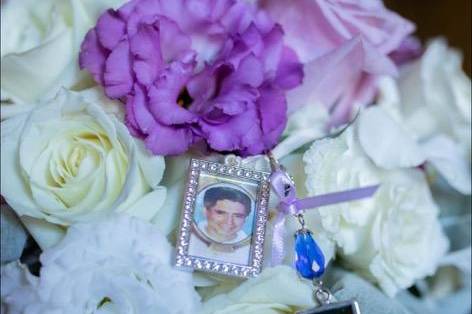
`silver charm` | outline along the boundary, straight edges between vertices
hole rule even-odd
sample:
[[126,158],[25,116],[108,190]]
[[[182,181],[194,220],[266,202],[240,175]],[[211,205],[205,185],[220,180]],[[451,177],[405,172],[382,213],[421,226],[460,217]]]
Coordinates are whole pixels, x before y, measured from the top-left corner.
[[183,202],[183,208],[176,248],[175,266],[185,269],[215,273],[228,276],[248,278],[257,276],[261,272],[263,261],[263,253],[270,187],[269,182],[269,173],[241,167],[241,162],[237,158],[229,159],[224,164],[212,161],[192,159],[190,163],[189,174]]

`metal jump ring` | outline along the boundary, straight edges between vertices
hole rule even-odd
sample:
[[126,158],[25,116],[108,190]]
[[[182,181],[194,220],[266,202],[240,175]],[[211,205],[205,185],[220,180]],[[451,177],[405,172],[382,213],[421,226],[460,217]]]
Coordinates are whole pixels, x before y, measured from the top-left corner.
[[301,214],[297,214],[296,216],[298,220],[298,221],[300,224],[302,229],[306,228],[305,227],[305,222],[303,214],[299,213]]
[[333,300],[333,296],[330,290],[329,289],[324,287],[323,283],[320,279],[314,278],[312,282],[314,288],[313,292],[313,296],[320,305],[328,304],[332,302]]
[[332,296],[331,292],[327,289],[322,287],[323,288],[316,289],[313,291],[313,295],[314,297],[320,305],[328,304],[331,302]]

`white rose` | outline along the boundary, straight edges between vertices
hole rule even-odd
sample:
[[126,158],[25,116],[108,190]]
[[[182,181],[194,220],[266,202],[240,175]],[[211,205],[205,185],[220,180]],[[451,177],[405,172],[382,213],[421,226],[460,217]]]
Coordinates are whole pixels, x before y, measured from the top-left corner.
[[[62,226],[66,226],[75,222],[93,220],[101,216],[125,211],[132,215],[150,220],[160,208],[165,199],[166,189],[159,185],[165,167],[163,157],[150,155],[144,148],[140,140],[134,139],[129,133],[125,125],[111,112],[120,106],[106,99],[100,92],[93,90],[79,93],[61,90],[56,97],[38,106],[33,110],[1,122],[1,189],[3,197],[19,216],[24,216],[27,226],[43,247],[50,245],[59,238],[47,233],[52,230],[44,230],[45,221]],[[45,238],[41,240],[41,230]]]
[[393,296],[399,290],[411,286],[416,280],[434,273],[441,258],[447,250],[448,242],[441,229],[438,219],[438,208],[433,200],[423,172],[417,169],[405,169],[387,170],[377,167],[364,152],[355,133],[356,125],[350,127],[341,135],[334,139],[325,139],[314,143],[303,157],[306,164],[305,171],[307,175],[306,187],[310,195],[327,193],[376,184],[381,184],[375,195],[369,199],[328,206],[319,208],[324,232],[339,246],[343,260],[355,269],[377,283],[388,295]]
[[2,303],[8,313],[66,313],[70,314],[99,313],[153,314],[158,313],[196,313],[200,306],[199,297],[192,285],[192,274],[174,269],[172,265],[172,248],[165,236],[158,232],[154,226],[141,220],[122,215],[110,219],[88,224],[80,223],[70,227],[65,237],[56,247],[45,250],[40,257],[42,266],[39,277],[35,277],[23,269],[18,269],[18,264],[12,264],[2,267],[2,279],[8,279],[8,284],[1,286]]
[[108,6],[117,5],[125,0],[43,0],[39,2],[34,0],[7,0],[2,2],[1,13],[1,75],[2,119],[6,118],[23,111],[29,110],[38,99],[53,96],[60,87],[72,87],[79,88],[88,83],[86,73],[79,71],[78,62],[78,56],[80,45],[87,30],[92,27],[101,12]]
[[284,157],[295,151],[304,145],[313,141],[326,135],[328,130],[327,127],[329,120],[329,114],[324,105],[317,103],[310,103],[290,114],[288,117],[287,125],[284,131],[281,141],[277,146],[273,148],[272,152],[275,158],[279,159]]
[[[452,187],[465,194],[471,194],[470,160],[471,116],[471,81],[461,69],[461,57],[458,52],[448,48],[444,40],[435,40],[429,44],[422,58],[403,67],[398,82],[388,77],[380,82],[379,99],[376,106],[367,109],[360,118],[360,141],[366,152],[378,166],[390,169],[397,167],[408,167],[417,166],[427,161],[445,178]],[[396,147],[387,151],[386,147]]]
[[297,275],[294,269],[287,266],[279,266],[272,268],[267,268],[257,277],[246,281],[234,289],[228,292],[218,288],[213,292],[219,294],[204,302],[202,313],[223,314],[240,314],[259,313],[263,314],[292,313],[297,310],[315,306],[312,296],[312,288],[309,281],[301,280]]
[[398,81],[401,101],[400,107],[407,127],[417,139],[429,138],[434,135],[440,133],[446,135],[463,144],[470,146],[470,129],[472,116],[471,97],[471,79],[462,71],[462,57],[459,52],[448,47],[446,42],[440,38],[429,43],[421,59],[403,68]]

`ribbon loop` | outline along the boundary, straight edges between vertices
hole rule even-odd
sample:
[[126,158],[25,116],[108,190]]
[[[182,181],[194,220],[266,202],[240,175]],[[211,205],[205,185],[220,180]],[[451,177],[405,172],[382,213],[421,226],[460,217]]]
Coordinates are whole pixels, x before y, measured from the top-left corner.
[[278,207],[279,207],[279,211],[281,211],[286,215],[288,214],[293,215],[297,215],[301,212],[300,211],[297,206],[295,200],[294,202],[288,203],[289,204],[281,202]]
[[273,168],[273,172],[270,178],[270,181],[274,192],[279,197],[278,212],[274,226],[273,234],[272,255],[272,266],[280,265],[285,255],[284,249],[285,226],[285,220],[287,215],[297,215],[302,213],[307,209],[312,209],[317,207],[329,205],[371,197],[377,190],[379,185],[370,186],[337,192],[301,199],[297,199],[295,183],[287,172],[281,166]]

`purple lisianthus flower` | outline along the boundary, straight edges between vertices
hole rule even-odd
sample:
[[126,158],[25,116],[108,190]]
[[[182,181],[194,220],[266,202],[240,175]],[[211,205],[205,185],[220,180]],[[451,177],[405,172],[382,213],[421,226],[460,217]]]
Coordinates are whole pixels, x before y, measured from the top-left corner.
[[126,122],[133,135],[143,138],[148,148],[155,154],[178,154],[186,151],[192,144],[204,140],[213,150],[234,152],[243,155],[257,154],[274,147],[285,126],[287,110],[285,96],[286,91],[300,84],[303,76],[302,67],[295,53],[283,43],[283,31],[255,6],[242,1],[190,0],[133,0],[115,11],[110,9],[100,17],[95,28],[89,31],[83,43],[80,58],[81,67],[87,69],[104,88],[109,97],[122,100],[126,105]]
[[[386,8],[381,0],[360,1],[356,0],[259,0],[258,5],[267,11],[272,18],[283,26],[286,35],[285,40],[289,46],[295,50],[300,59],[305,65],[305,76],[304,85],[289,98],[289,110],[292,111],[305,104],[321,103],[332,113],[331,124],[338,125],[349,120],[355,107],[368,105],[375,96],[377,78],[382,75],[395,75],[396,68],[389,55],[398,49],[406,37],[415,30],[414,24]],[[313,85],[318,81],[320,85]]]

